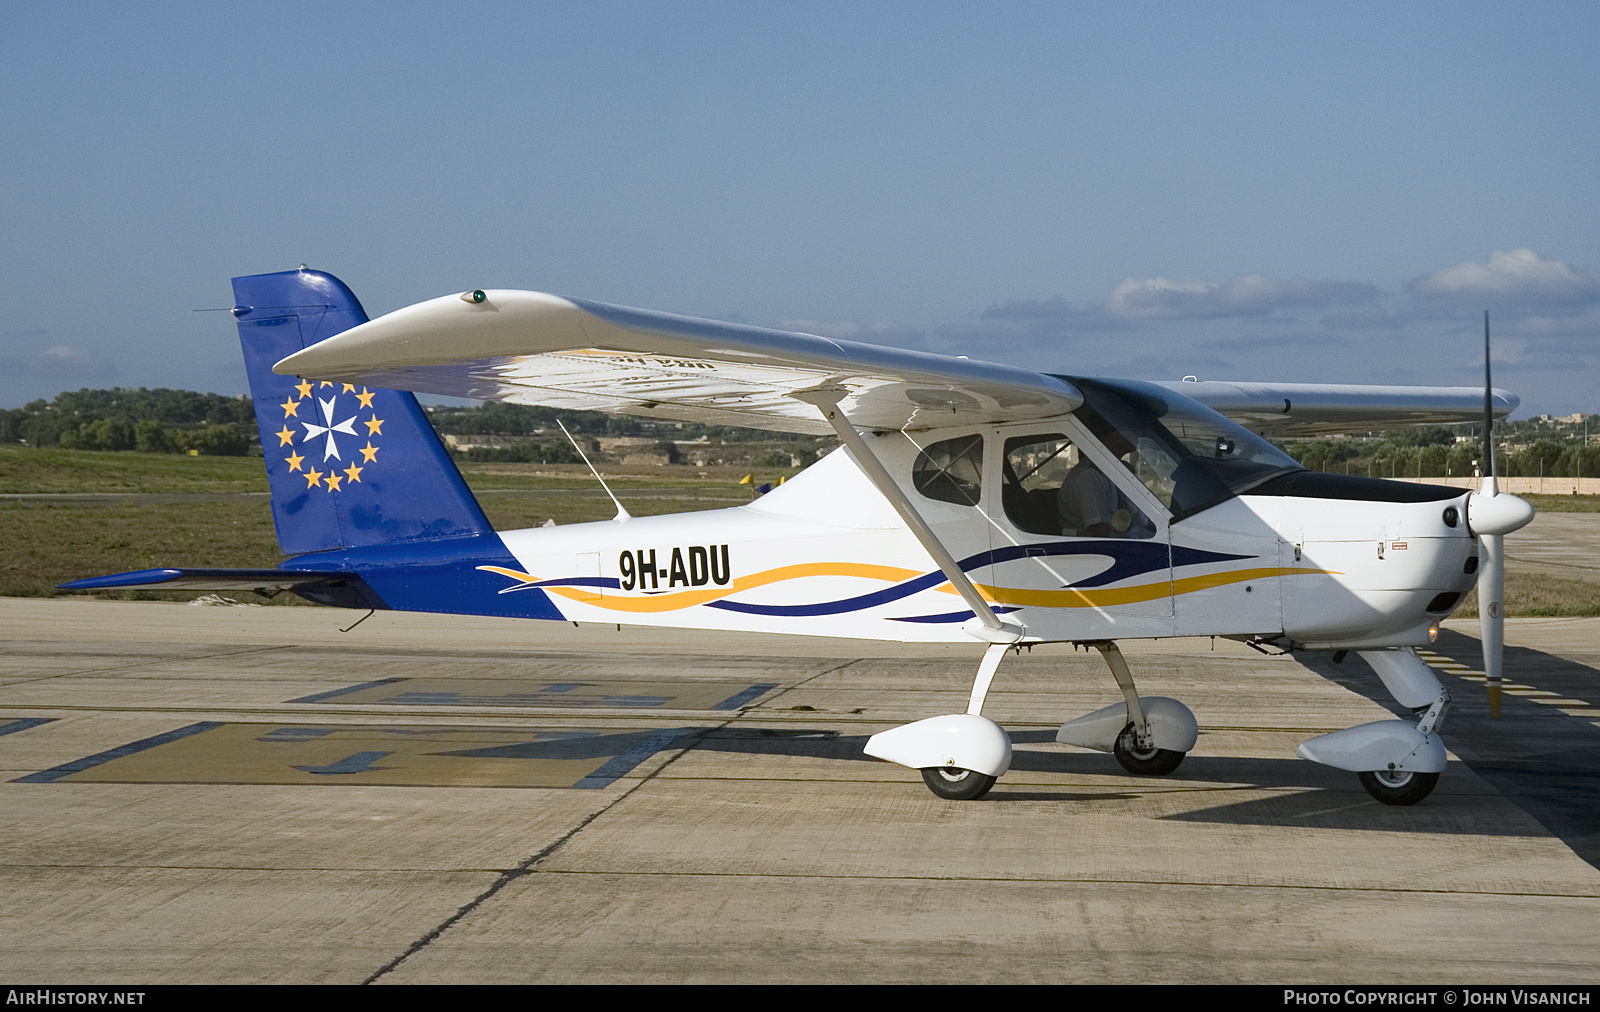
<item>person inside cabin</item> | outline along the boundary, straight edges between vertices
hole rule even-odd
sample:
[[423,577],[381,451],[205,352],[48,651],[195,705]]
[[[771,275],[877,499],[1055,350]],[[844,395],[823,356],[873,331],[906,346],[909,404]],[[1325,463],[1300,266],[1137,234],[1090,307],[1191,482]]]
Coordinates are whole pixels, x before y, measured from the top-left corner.
[[[1142,529],[1150,523],[1132,505],[1108,476],[1086,456],[1080,454],[1079,461],[1065,477],[1057,492],[1057,512],[1062,524],[1062,533],[1067,536],[1111,538],[1129,538],[1148,537],[1153,532]],[[1120,432],[1107,426],[1093,434],[1132,471],[1130,460],[1134,448]]]

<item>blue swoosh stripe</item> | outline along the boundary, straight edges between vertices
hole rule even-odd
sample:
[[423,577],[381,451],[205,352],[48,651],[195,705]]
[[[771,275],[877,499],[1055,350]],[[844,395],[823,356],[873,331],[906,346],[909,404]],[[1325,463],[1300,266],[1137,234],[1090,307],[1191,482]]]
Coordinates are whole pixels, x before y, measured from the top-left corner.
[[761,605],[722,600],[706,603],[706,607],[741,613],[774,616],[807,617],[838,614],[869,608],[899,600],[946,582],[943,572],[936,570],[892,587],[855,597],[816,604],[792,605]]
[[[1110,556],[1114,564],[1104,571],[1070,585],[1075,588],[1095,588],[1166,569],[1169,563],[1174,567],[1247,559],[1254,556],[1217,553],[1150,542],[1095,541],[1091,542],[1060,542],[1037,545],[1013,545],[976,554],[960,561],[960,568],[965,572],[982,566],[1032,557],[1091,555]],[[942,571],[935,570],[894,587],[841,600],[802,605],[761,605],[724,600],[709,602],[704,606],[741,613],[779,617],[818,617],[866,609],[895,601],[946,582]]]
[[552,587],[559,586],[598,587],[610,589],[620,589],[620,582],[619,578],[597,577],[570,577],[538,581],[527,585],[531,587]]

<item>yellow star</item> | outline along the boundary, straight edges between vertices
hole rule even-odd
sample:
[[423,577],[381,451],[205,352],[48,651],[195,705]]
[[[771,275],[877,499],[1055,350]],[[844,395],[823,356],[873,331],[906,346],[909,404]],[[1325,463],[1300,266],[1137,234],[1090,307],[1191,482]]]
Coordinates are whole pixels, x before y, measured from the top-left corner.
[[309,397],[313,389],[312,385],[309,381],[302,379],[301,383],[297,384],[295,388],[299,393],[302,398]]
[[357,395],[361,407],[370,409],[372,406],[371,402],[374,394],[365,387],[363,387],[362,392]]
[[280,446],[292,444],[294,433],[285,425],[284,429],[276,433],[280,440]]
[[333,383],[330,381],[320,381],[319,387],[326,387],[333,386]]
[[330,472],[326,477],[327,487],[329,491],[339,490],[342,479],[335,474]]
[[314,469],[304,475],[308,482],[308,488],[315,486],[320,486],[323,477],[322,473]]
[[354,393],[355,389],[353,385],[349,383],[342,383],[342,393]]
[[369,439],[367,446],[359,450],[363,455],[364,459],[363,463],[370,463],[374,461],[379,448],[372,446]]
[[374,416],[363,423],[369,428],[369,436],[373,434],[381,434],[381,426],[384,421],[378,419]]
[[290,467],[291,471],[299,471],[305,457],[292,452],[287,461]]
[[354,483],[359,482],[359,475],[363,469],[352,463],[344,472],[348,481]]
[[285,412],[285,417],[293,416],[297,416],[299,402],[291,399],[282,404],[281,406]]

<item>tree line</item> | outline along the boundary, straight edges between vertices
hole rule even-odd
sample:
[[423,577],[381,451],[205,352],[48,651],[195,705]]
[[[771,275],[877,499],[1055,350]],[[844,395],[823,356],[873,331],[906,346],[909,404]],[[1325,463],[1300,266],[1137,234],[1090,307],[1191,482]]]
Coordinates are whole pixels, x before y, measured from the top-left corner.
[[[0,409],[0,443],[85,450],[242,455],[260,451],[254,409],[249,397],[169,389],[86,389],[60,393],[52,400],[39,399],[15,409]],[[684,459],[677,443],[686,441],[722,444],[782,443],[786,451],[766,454],[786,467],[792,454],[810,459],[822,442],[814,437],[746,428],[658,420],[494,402],[474,406],[429,406],[427,416],[440,435],[514,437],[512,444],[452,451],[464,459],[577,464],[580,459],[557,425],[558,418],[572,434],[593,440],[603,437],[641,437],[657,440],[648,450],[676,463]]]
[[207,455],[247,455],[256,439],[255,413],[248,398],[173,389],[115,388],[107,390],[82,389],[59,394],[51,401],[40,399],[14,409],[0,409],[0,443],[71,449],[171,453],[196,452]]
[[[1279,445],[1311,470],[1386,478],[1471,477],[1480,471],[1483,447],[1479,425],[1402,430],[1366,438],[1292,440]],[[1600,477],[1600,446],[1589,444],[1583,423],[1552,426],[1547,418],[1496,423],[1495,432],[1497,474],[1504,477]],[[1590,424],[1600,436],[1600,418],[1591,418]]]
[[[0,443],[88,450],[243,455],[259,451],[254,409],[248,397],[161,388],[82,389],[0,412]],[[792,433],[491,402],[475,406],[430,406],[426,412],[436,431],[446,435],[513,437],[508,445],[471,447],[456,453],[465,459],[577,464],[579,458],[557,425],[558,418],[573,435],[595,440],[605,436],[655,439],[645,450],[675,463],[683,460],[686,441],[713,447],[766,444],[755,463],[786,467],[793,456],[809,462],[830,440]],[[1311,470],[1385,477],[1472,477],[1483,453],[1477,425],[1397,430],[1364,438],[1302,439],[1279,444]],[[1577,421],[1536,418],[1496,423],[1498,473],[1505,476],[1600,477],[1600,448],[1587,440],[1591,427],[1600,439],[1600,415]]]

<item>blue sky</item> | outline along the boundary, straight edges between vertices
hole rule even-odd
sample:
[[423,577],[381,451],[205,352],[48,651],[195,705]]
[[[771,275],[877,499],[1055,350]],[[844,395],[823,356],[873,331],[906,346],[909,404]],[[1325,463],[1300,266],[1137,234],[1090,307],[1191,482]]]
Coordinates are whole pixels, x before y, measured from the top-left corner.
[[1481,310],[1495,312],[1497,384],[1519,392],[1526,413],[1600,411],[1592,378],[1600,358],[1600,6],[1590,3],[1123,3],[1097,4],[645,4],[0,4],[0,407],[83,386],[178,386],[232,393],[245,389],[236,340],[226,308],[229,276],[313,265],[344,278],[374,315],[466,287],[516,287],[999,360],[1055,371],[1138,377],[1428,383],[1480,383]]

